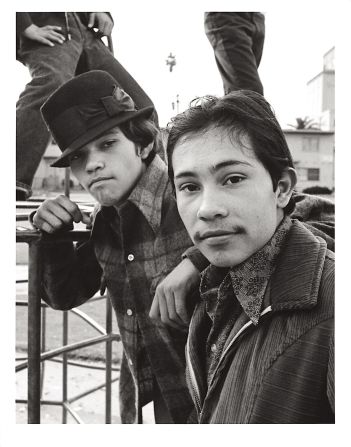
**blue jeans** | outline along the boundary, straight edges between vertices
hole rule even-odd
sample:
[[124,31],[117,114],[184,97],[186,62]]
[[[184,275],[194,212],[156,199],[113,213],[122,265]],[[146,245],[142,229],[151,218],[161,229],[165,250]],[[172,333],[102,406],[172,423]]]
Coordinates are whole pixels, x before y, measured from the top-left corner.
[[257,70],[261,60],[263,49],[265,34],[265,19],[263,14],[256,12],[209,12],[205,14],[205,30],[207,37],[213,48],[217,65],[222,78],[225,95],[233,90],[246,89],[255,91],[263,95],[263,87]]
[[[49,141],[50,135],[41,116],[40,108],[51,93],[64,83],[79,73],[94,69],[106,70],[116,79],[118,85],[130,95],[138,108],[153,104],[151,100],[135,80],[113,56],[109,50],[93,31],[86,28],[75,13],[69,13],[68,17],[71,35],[71,39],[51,47],[23,38],[19,55],[22,62],[28,67],[32,79],[26,86],[20,96],[16,106],[16,185],[27,192],[28,197],[31,193],[31,185],[36,171]],[[49,23],[54,26],[57,23]]]

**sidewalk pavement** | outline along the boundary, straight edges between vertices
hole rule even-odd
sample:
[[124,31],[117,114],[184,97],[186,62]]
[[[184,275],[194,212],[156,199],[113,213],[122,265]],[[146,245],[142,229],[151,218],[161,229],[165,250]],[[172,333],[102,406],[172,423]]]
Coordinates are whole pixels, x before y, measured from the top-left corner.
[[[105,389],[102,388],[72,403],[72,409],[77,413],[84,423],[91,424],[105,424]],[[89,369],[72,365],[68,365],[68,398],[72,398],[77,395],[101,384],[105,383],[105,371],[97,369]],[[60,401],[62,398],[62,381],[63,371],[61,362],[44,361],[44,375],[42,399],[47,400],[56,400]],[[41,423],[46,424],[62,424],[62,407],[58,405],[43,405],[41,409]],[[27,369],[16,373],[16,399],[27,399]],[[118,400],[118,380],[112,383],[112,423],[120,423],[120,418]],[[26,404],[16,404],[16,423],[21,424],[27,424],[27,408]],[[143,410],[143,424],[154,424],[153,405],[151,402]],[[16,265],[16,279],[27,279],[28,271],[28,267],[26,264]],[[16,297],[23,299],[27,294],[27,283],[21,283],[16,285]],[[94,366],[104,366],[102,362],[92,361],[84,361],[84,364],[88,364]],[[75,424],[76,422],[72,416],[68,414],[67,419],[67,424]],[[26,352],[20,351],[16,353],[16,358],[25,358]],[[50,318],[50,329],[53,330],[54,319]],[[119,372],[114,371],[112,377],[118,377]],[[24,342],[21,347],[25,344],[25,336],[23,336]],[[118,347],[118,351],[122,348]],[[21,318],[22,323],[25,325]]]
[[[105,424],[105,388],[102,388],[84,397],[77,400],[71,404],[73,410],[85,424]],[[68,398],[71,399],[84,392],[105,382],[105,371],[101,370],[91,369],[68,365]],[[58,401],[62,400],[62,364],[51,361],[46,361],[44,368],[44,376],[42,400],[54,400]],[[62,405],[42,405],[41,410],[41,424],[62,424]],[[16,373],[16,399],[27,399],[27,369]],[[116,424],[120,423],[120,417],[118,401],[118,380],[112,383],[112,424]],[[16,404],[16,424],[27,424],[27,404]],[[143,424],[154,424],[153,404],[151,403],[143,408]],[[68,412],[67,419],[67,424],[77,424],[75,420]],[[93,366],[103,366],[103,363],[92,362],[88,363]],[[113,378],[118,377],[119,372],[115,371],[112,375]],[[23,357],[23,353],[17,353],[16,357]]]

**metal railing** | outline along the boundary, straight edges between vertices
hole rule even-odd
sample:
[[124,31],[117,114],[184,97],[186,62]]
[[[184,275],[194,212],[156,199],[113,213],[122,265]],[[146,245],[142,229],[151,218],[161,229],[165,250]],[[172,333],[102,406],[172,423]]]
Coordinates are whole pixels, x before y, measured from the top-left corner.
[[[111,402],[112,384],[118,377],[112,378],[112,371],[119,371],[112,367],[112,341],[120,341],[120,335],[113,332],[112,327],[112,309],[110,301],[106,296],[93,298],[89,301],[105,299],[106,303],[106,329],[101,326],[87,315],[77,308],[63,312],[63,346],[58,348],[46,351],[45,343],[46,311],[47,305],[41,301],[41,263],[39,251],[39,244],[48,238],[39,231],[26,228],[16,227],[16,243],[28,243],[28,301],[18,300],[15,304],[23,306],[28,304],[28,357],[20,361],[16,366],[16,373],[28,368],[27,393],[27,399],[16,399],[16,403],[27,403],[28,423],[33,424],[40,424],[40,405],[61,405],[63,409],[62,418],[62,423],[67,423],[67,414],[70,413],[77,423],[84,423],[70,405],[77,400],[105,386],[105,423],[111,423]],[[100,343],[105,343],[105,382],[70,398],[67,393],[67,378],[68,364],[84,367],[91,367],[79,362],[73,362],[68,360],[67,354],[75,350],[94,345]],[[63,375],[62,400],[42,400],[44,365],[47,360],[61,361],[63,366]],[[68,312],[72,312],[96,330],[100,335],[77,342],[68,344]],[[73,230],[60,235],[50,236],[50,242],[59,243],[69,240],[73,242],[84,241],[89,237],[90,231]],[[19,212],[19,221],[23,219]],[[57,359],[60,355],[63,359]]]

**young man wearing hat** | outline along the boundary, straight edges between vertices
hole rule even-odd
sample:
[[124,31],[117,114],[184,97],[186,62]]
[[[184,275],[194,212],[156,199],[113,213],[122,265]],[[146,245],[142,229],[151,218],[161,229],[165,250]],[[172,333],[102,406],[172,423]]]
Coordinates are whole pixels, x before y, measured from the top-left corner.
[[104,36],[110,37],[114,24],[111,14],[107,12],[54,12],[16,12],[16,58],[27,67],[31,76],[31,80],[20,95],[16,105],[16,200],[27,200],[32,193],[31,188],[35,173],[47,146],[50,136],[40,114],[40,108],[51,93],[64,83],[78,74],[94,69],[99,69],[109,72],[116,80],[119,86],[129,94],[138,107],[144,107],[153,103],[138,83],[113,55],[110,50],[100,39]]
[[197,410],[199,423],[241,424],[248,423],[334,423],[334,254],[328,249],[326,241],[290,215],[295,207],[293,192],[296,182],[296,171],[283,133],[269,105],[262,96],[254,92],[242,90],[230,93],[222,98],[205,98],[174,119],[170,131],[167,149],[170,178],[174,184],[179,212],[193,242],[211,263],[202,273],[200,288],[201,297],[194,311],[190,326],[186,353],[189,387]]
[[[57,309],[67,309],[80,305],[96,293],[102,285],[106,285],[117,319],[123,345],[123,354],[119,386],[122,423],[134,423],[137,419],[138,409],[153,399],[156,423],[185,423],[193,407],[185,381],[185,358],[186,326],[173,308],[172,327],[150,320],[149,313],[156,287],[162,279],[181,262],[180,268],[189,271],[189,277],[183,281],[185,289],[192,286],[191,278],[199,279],[199,272],[188,258],[182,261],[182,255],[192,243],[178,215],[165,164],[157,154],[158,131],[150,118],[153,106],[136,110],[132,100],[116,83],[108,73],[101,71],[90,71],[69,81],[54,92],[41,109],[43,117],[62,153],[52,166],[61,167],[70,166],[80,183],[99,203],[93,214],[91,238],[76,248],[69,242],[59,245],[43,244],[41,251],[43,270],[44,298],[49,305]],[[44,232],[52,233],[71,226],[73,222],[89,222],[74,202],[62,195],[54,199],[44,201],[33,217],[33,224]]]

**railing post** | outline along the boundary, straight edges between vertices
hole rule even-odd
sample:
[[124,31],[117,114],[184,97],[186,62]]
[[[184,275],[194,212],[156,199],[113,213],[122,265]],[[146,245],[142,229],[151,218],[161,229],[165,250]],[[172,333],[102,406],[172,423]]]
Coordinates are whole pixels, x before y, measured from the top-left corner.
[[[106,373],[105,404],[105,424],[111,424],[112,407],[111,403],[112,397],[112,340],[111,338],[106,341],[106,346],[105,350],[106,356],[106,364],[105,362],[106,369]],[[111,336],[112,330],[112,308],[110,300],[108,296],[106,296],[106,334]]]
[[41,336],[41,278],[39,252],[39,244],[36,239],[28,244],[29,256],[28,287],[28,424],[40,424],[40,358],[41,350],[40,346]]
[[[66,351],[62,355],[62,401],[66,404],[68,397],[68,357]],[[63,311],[63,346],[68,345],[68,311]],[[62,420],[62,424],[67,424],[67,409],[65,405],[63,405]]]

